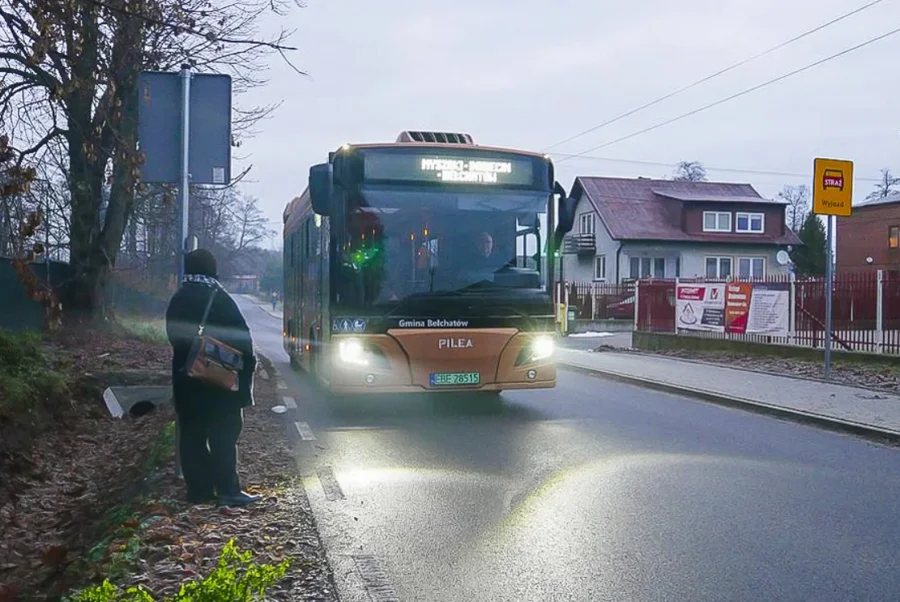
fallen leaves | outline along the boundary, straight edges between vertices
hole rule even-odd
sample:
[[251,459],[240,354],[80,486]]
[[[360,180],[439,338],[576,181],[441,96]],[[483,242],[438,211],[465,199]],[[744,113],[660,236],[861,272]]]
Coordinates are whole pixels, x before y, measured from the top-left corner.
[[[118,377],[131,384],[143,374],[166,374],[171,355],[168,348],[109,333],[62,331],[53,338],[62,364],[73,377],[71,407],[63,422],[36,441],[30,458],[16,465],[25,469],[11,479],[0,473],[0,602],[55,599],[74,588],[110,578],[120,586],[144,585],[158,600],[174,594],[183,582],[206,575],[217,562],[223,546],[233,537],[240,549],[252,551],[258,562],[275,564],[289,557],[293,561],[286,577],[266,594],[269,601],[336,600],[325,558],[304,491],[294,472],[294,462],[277,415],[269,411],[278,398],[272,366],[264,357],[260,366],[270,377],[256,379],[256,406],[247,410],[240,443],[240,474],[246,490],[264,496],[261,501],[244,509],[185,504],[183,482],[174,476],[174,455],[171,445],[160,456],[159,441],[175,414],[168,405],[138,419],[127,417],[119,420],[109,417],[101,398],[103,389]],[[147,460],[163,460],[163,465],[147,475]]]
[[[142,543],[138,566],[130,578],[119,584],[124,587],[142,584],[151,589],[158,598],[175,594],[183,579],[208,574],[217,561],[223,547],[232,537],[240,549],[252,551],[257,562],[275,565],[289,557],[292,561],[286,577],[267,592],[267,601],[336,600],[330,574],[302,485],[296,476],[291,451],[283,437],[282,425],[269,409],[278,400],[274,379],[257,379],[255,394],[257,405],[245,411],[245,423],[239,444],[241,463],[239,470],[245,490],[264,496],[260,502],[244,508],[218,508],[212,505],[190,505],[177,501],[167,518],[158,520],[153,527],[137,534]],[[149,488],[156,499],[182,500],[184,485],[167,470]],[[263,369],[271,372],[271,363],[263,359]],[[141,515],[150,514],[151,505]]]

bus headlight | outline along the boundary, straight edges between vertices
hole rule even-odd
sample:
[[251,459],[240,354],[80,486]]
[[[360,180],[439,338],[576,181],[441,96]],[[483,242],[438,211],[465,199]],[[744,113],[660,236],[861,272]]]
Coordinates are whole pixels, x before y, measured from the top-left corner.
[[531,343],[530,347],[531,353],[531,361],[538,361],[546,359],[553,355],[555,348],[554,340],[550,336],[542,335],[534,338]]
[[365,350],[361,342],[356,339],[345,339],[340,341],[338,347],[339,357],[341,361],[348,364],[361,365],[368,365],[368,361]]

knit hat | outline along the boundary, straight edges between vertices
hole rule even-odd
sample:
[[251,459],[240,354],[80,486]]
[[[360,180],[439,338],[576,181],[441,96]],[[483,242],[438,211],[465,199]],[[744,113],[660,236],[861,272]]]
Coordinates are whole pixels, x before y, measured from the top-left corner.
[[215,258],[212,253],[204,249],[196,249],[186,254],[184,260],[184,273],[187,275],[201,275],[213,278],[217,278],[217,263]]

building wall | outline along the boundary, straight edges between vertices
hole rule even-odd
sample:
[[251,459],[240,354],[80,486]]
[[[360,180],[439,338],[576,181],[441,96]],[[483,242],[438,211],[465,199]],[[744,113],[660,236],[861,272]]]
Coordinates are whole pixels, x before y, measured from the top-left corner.
[[733,258],[733,273],[737,275],[739,257],[765,257],[765,276],[787,275],[790,271],[789,266],[780,266],[775,258],[778,252],[783,247],[764,245],[703,245],[705,246],[686,249],[682,256],[681,276],[685,278],[704,277],[706,273],[706,258],[710,256],[725,256]]
[[[653,259],[658,258],[664,259],[664,278],[671,279],[679,276],[685,278],[706,277],[706,258],[711,256],[720,257],[731,257],[733,274],[737,275],[739,257],[761,257],[765,259],[765,272],[767,276],[789,274],[789,266],[782,266],[777,263],[776,256],[781,246],[755,245],[710,244],[696,245],[682,243],[626,242],[619,256],[619,282],[631,278],[630,263],[632,257]],[[593,281],[594,256],[579,256],[568,254],[565,259],[564,279],[572,281]],[[606,255],[607,275],[606,282],[616,283],[615,259],[619,241],[612,241],[604,231],[605,240],[603,246],[598,239],[598,255]],[[680,273],[677,269],[680,258]]]
[[596,249],[594,255],[586,254],[574,254],[568,253],[564,255],[563,273],[565,280],[582,281],[589,281],[594,280],[595,258],[599,256],[606,256],[606,282],[615,282],[616,275],[615,268],[615,255],[620,243],[611,238],[601,219],[595,212],[589,201],[583,198],[576,208],[576,215],[572,234],[580,234],[581,215],[590,214],[594,216],[595,241]]
[[[891,226],[900,226],[900,203],[895,203],[854,209],[854,213],[849,217],[838,217],[836,232],[836,269],[840,271],[861,271],[883,269],[895,270],[900,268],[900,248],[894,249],[889,248],[889,230]],[[872,257],[874,262],[870,265],[866,262],[866,257]]]

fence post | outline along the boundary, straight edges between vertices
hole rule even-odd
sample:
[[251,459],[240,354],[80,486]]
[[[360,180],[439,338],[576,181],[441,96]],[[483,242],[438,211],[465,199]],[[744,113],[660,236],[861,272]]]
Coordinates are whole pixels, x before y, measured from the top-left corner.
[[678,329],[677,325],[678,321],[677,306],[677,301],[678,289],[680,281],[680,278],[676,277],[675,280],[675,285],[674,294],[676,301],[675,314],[675,318],[673,321],[673,333],[677,335],[678,333]]
[[594,321],[596,318],[597,294],[597,283],[592,281],[591,286],[591,321]]
[[639,331],[639,281],[634,282],[634,326],[633,331]]
[[792,271],[789,277],[790,281],[789,304],[789,340],[791,345],[798,345],[796,326],[796,307],[797,303],[796,294],[796,276]]
[[883,320],[884,314],[883,295],[884,289],[883,270],[877,270],[876,287],[876,347],[877,353],[884,353],[885,342],[884,339]]

